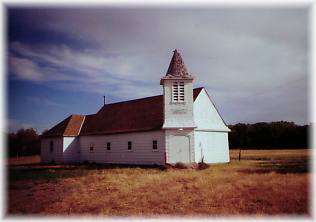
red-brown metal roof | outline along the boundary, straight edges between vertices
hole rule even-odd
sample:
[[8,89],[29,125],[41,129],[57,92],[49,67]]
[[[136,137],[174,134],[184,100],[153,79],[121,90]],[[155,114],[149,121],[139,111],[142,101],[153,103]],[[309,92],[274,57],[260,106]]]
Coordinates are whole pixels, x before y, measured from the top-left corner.
[[[61,122],[49,130],[44,136],[60,136],[83,135],[111,134],[155,130],[161,129],[164,121],[163,110],[163,95],[159,95],[155,96],[138,99],[109,104],[106,104],[95,114],[83,116],[81,115],[72,115]],[[193,89],[193,99],[195,100],[203,88],[204,87]]]
[[80,130],[81,127],[85,117],[84,115],[71,115],[64,120],[53,127],[42,135],[43,137],[60,136],[76,136],[79,134]]

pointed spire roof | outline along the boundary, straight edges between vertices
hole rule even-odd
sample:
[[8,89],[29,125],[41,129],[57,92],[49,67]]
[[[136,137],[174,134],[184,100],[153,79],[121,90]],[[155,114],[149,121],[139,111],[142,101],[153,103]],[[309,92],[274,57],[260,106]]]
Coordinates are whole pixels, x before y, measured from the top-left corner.
[[177,50],[176,48],[173,52],[173,55],[171,60],[166,74],[162,79],[161,83],[162,85],[162,81],[166,79],[193,79],[193,77],[189,74],[187,70],[180,54]]
[[183,76],[187,76],[189,75],[184,63],[180,54],[177,50],[176,48],[173,52],[174,52],[173,56],[172,58],[168,69],[166,75],[169,75],[178,77]]

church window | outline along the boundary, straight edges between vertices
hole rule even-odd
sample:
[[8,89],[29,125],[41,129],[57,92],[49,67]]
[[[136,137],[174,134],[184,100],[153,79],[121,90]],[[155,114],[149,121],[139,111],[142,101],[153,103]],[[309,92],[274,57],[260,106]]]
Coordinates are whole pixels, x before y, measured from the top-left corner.
[[90,145],[90,150],[89,148],[90,152],[92,152],[94,151],[94,144],[92,142]]
[[109,142],[107,142],[106,147],[107,150],[111,150],[111,143]]
[[157,150],[158,148],[157,140],[153,140],[153,150]]
[[54,142],[52,141],[50,141],[50,152],[52,153],[54,149]]
[[130,141],[128,141],[128,150],[132,150],[132,142]]

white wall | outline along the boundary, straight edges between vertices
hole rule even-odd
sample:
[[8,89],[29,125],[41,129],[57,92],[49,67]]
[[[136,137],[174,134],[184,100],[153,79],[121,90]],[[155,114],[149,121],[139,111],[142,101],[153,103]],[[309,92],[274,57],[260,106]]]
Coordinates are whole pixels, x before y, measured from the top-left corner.
[[[54,137],[50,138],[45,138],[41,139],[41,162],[46,163],[52,162],[53,161],[57,163],[62,163],[63,161],[63,138],[61,137]],[[50,152],[50,141],[53,141],[54,145],[54,147],[53,152]]]
[[230,130],[225,124],[206,92],[204,88],[198,96],[195,101],[193,107],[194,116],[194,120],[197,126],[194,133],[195,139],[195,162],[200,162],[203,154],[204,158],[204,162],[209,163],[220,163],[229,162],[229,152],[228,133]]
[[227,132],[209,132],[195,131],[195,162],[201,162],[202,158],[203,155],[204,159],[204,163],[222,163],[229,162],[230,160],[229,155],[228,134]]
[[[81,161],[86,161],[100,163],[111,163],[134,164],[157,164],[161,165],[165,163],[165,142],[164,131],[161,130],[159,131],[139,132],[122,134],[108,135],[102,135],[80,136],[79,140],[81,151]],[[158,144],[158,148],[156,152],[152,148],[153,140],[157,140]],[[132,152],[127,149],[128,145],[128,141],[132,141]],[[109,152],[106,148],[107,141],[111,143],[111,149]],[[90,153],[90,145],[92,142],[94,145],[94,151]]]
[[71,163],[80,162],[80,154],[79,139],[76,137],[64,137],[63,140],[63,159],[64,163]]

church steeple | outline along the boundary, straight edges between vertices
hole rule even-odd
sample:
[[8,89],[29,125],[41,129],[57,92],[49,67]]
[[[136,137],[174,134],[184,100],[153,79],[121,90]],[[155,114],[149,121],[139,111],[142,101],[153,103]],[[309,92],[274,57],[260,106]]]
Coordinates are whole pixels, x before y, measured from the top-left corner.
[[166,74],[161,78],[160,83],[163,87],[164,107],[164,120],[163,129],[193,129],[195,126],[193,115],[193,82],[194,78],[189,73],[187,70],[179,52],[175,49]]
[[193,81],[193,78],[188,72],[186,68],[182,58],[179,52],[178,52],[176,48],[173,52],[173,55],[168,68],[166,75],[161,79],[160,84],[162,85],[164,80],[169,79],[192,79]]

